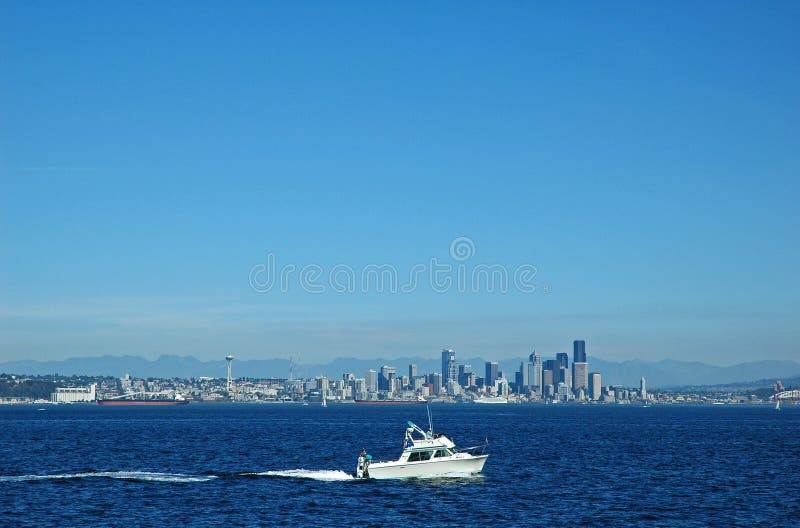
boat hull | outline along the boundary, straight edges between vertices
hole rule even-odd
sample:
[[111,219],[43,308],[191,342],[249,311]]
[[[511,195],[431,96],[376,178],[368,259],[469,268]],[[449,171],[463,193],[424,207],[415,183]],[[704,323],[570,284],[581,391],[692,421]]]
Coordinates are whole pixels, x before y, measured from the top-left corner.
[[477,455],[479,456],[455,457],[437,461],[411,462],[402,463],[392,462],[377,462],[369,465],[369,478],[376,479],[388,479],[442,476],[456,474],[476,474],[481,472],[489,455]]
[[185,405],[189,404],[189,400],[97,400],[97,404],[103,406],[164,406]]

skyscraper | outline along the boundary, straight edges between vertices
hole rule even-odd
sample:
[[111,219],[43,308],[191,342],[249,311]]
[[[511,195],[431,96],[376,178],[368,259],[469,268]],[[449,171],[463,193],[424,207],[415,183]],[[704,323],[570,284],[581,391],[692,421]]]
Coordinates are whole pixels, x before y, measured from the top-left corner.
[[539,395],[542,395],[542,377],[543,369],[542,358],[535,351],[529,357],[530,361],[529,382],[532,391]]
[[585,348],[585,340],[575,340],[573,344],[573,362],[580,362],[587,363],[587,358]]
[[556,356],[556,362],[558,363],[559,367],[567,368],[568,370],[569,366],[568,353],[557,353]]
[[585,392],[588,388],[588,363],[584,362],[573,362],[572,375],[572,390],[577,393],[583,388]]
[[557,385],[559,383],[563,383],[567,391],[571,391],[572,378],[568,369],[563,366],[559,368]]
[[559,365],[556,360],[546,360],[543,365],[543,369],[545,370],[549,370],[553,372],[557,371],[559,367]]
[[368,369],[365,374],[365,385],[366,391],[371,392],[377,392],[378,388],[377,379],[377,372],[373,369]]
[[380,374],[378,377],[378,390],[383,391],[391,391],[395,388],[392,385],[392,381],[396,375],[396,368],[392,366],[383,365],[380,370]]
[[602,393],[601,380],[601,374],[597,372],[594,372],[589,375],[589,396],[591,400],[598,401],[601,397]]
[[553,386],[554,384],[554,374],[553,370],[549,369],[545,369],[544,371],[543,369],[543,386]]
[[470,364],[458,365],[458,383],[463,387],[470,387],[470,378],[472,374],[472,368]]
[[438,373],[434,373],[430,375],[431,379],[431,382],[433,386],[433,391],[434,395],[440,394],[442,389],[442,375]]
[[497,362],[486,362],[485,367],[485,371],[484,386],[488,388],[488,387],[492,387],[497,379],[498,375],[499,366]]
[[646,377],[642,376],[640,382],[640,396],[642,400],[647,400],[646,382],[645,378]]
[[520,366],[520,370],[517,377],[519,378],[518,382],[519,386],[518,388],[520,392],[529,390],[530,382],[529,378],[530,376],[530,362],[521,362]]
[[411,364],[410,363],[408,373],[409,379],[414,379],[417,375],[417,365],[415,364]]
[[442,382],[445,386],[450,380],[457,381],[458,373],[458,369],[455,357],[455,352],[451,349],[442,349]]

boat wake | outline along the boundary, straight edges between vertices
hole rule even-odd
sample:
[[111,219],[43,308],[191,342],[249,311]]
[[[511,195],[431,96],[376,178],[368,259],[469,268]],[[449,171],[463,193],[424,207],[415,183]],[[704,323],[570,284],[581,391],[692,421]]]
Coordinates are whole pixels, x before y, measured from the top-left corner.
[[355,480],[354,476],[343,471],[339,470],[317,470],[293,469],[291,470],[283,470],[269,471],[254,473],[248,473],[245,475],[254,476],[265,476],[291,478],[309,479],[323,481],[342,481]]
[[156,482],[187,483],[205,482],[218,478],[211,475],[199,476],[195,476],[177,473],[144,472],[140,471],[107,471],[103,472],[91,472],[39,475],[0,476],[0,482],[18,482],[52,480],[66,480],[92,478],[106,478],[133,481]]
[[[13,482],[23,482],[57,480],[76,480],[92,478],[102,478],[129,481],[150,482],[185,483],[198,483],[210,481],[221,477],[214,475],[190,475],[186,474],[138,471],[98,471],[92,472],[34,475],[0,476],[0,483]],[[332,482],[357,480],[353,475],[340,470],[310,470],[302,469],[275,470],[260,472],[239,473],[234,475],[250,477],[271,477],[303,479]],[[457,472],[444,473],[412,477],[405,477],[405,479],[418,479],[483,478],[480,474]]]

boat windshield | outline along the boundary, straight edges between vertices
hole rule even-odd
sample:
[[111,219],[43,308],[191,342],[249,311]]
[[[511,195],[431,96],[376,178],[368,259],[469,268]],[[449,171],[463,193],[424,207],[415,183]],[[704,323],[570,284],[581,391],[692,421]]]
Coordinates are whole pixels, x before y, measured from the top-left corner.
[[432,458],[446,457],[452,455],[451,451],[447,449],[437,449],[439,450],[434,450],[414,451],[409,455],[408,462],[428,461]]

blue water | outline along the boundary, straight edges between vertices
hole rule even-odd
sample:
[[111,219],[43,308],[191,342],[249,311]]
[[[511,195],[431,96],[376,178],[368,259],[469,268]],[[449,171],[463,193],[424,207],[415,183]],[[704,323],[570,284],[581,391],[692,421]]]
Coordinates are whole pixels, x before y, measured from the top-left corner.
[[659,406],[647,408],[619,406],[520,406],[432,405],[435,429],[448,433],[459,445],[474,445],[489,437],[491,455],[481,476],[392,481],[355,481],[350,476],[362,446],[381,460],[399,456],[405,420],[426,424],[425,406],[398,407],[262,405],[194,405],[168,408],[106,408],[95,406],[47,406],[44,412],[33,406],[0,407],[0,526],[265,526],[269,525],[336,526],[466,526],[800,526],[800,406],[783,408]]

